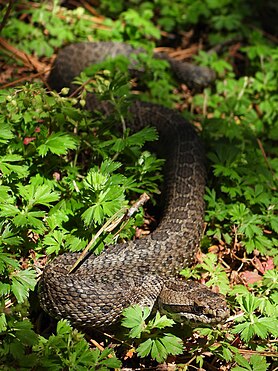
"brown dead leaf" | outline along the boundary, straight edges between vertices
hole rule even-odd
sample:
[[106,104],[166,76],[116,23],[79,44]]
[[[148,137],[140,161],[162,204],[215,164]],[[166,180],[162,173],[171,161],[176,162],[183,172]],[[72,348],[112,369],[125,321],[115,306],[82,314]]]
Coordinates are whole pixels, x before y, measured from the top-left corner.
[[23,141],[23,144],[26,145],[27,145],[36,139],[36,137],[25,137]]
[[209,247],[208,252],[216,254],[219,252],[219,246],[217,245],[213,245]]
[[274,263],[272,258],[268,258],[267,261],[262,261],[258,258],[256,256],[252,259],[252,263],[255,268],[263,275],[264,275],[267,270],[271,270],[274,269]]
[[258,282],[262,280],[262,276],[257,273],[259,272],[255,271],[246,271],[239,274],[239,275],[242,279],[247,285],[252,284]]
[[274,263],[273,258],[268,258],[267,261],[262,263],[265,270],[264,274],[267,270],[272,270],[276,267],[274,267]]
[[135,348],[132,348],[128,350],[125,355],[124,360],[131,359],[133,356],[135,352]]

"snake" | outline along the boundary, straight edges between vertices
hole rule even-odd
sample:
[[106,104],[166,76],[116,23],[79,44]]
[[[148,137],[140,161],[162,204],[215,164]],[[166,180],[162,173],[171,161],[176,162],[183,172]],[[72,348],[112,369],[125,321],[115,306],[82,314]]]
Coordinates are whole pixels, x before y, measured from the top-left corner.
[[[229,314],[225,297],[214,292],[201,283],[180,278],[179,273],[184,267],[190,266],[195,262],[204,224],[204,192],[206,180],[205,158],[203,145],[193,125],[175,110],[156,104],[135,100],[129,107],[129,126],[133,132],[148,126],[155,127],[159,135],[157,153],[166,159],[164,170],[164,181],[162,193],[161,218],[156,229],[146,237],[108,246],[98,255],[91,254],[73,273],[68,272],[81,253],[66,252],[55,258],[45,266],[39,285],[39,300],[42,308],[51,316],[58,319],[68,319],[75,327],[98,328],[108,327],[120,320],[123,310],[131,306],[138,305],[142,307],[156,308],[178,320],[212,324],[225,321]],[[132,55],[141,52],[126,43],[108,42],[84,42],[68,45],[59,51],[48,79],[51,88],[59,91],[64,87],[72,87],[72,81],[87,67],[108,58],[123,55],[131,59]],[[209,85],[214,77],[214,73],[210,69],[174,60],[156,53],[155,58],[167,59],[178,78],[188,84],[191,88]],[[88,104],[89,109],[95,109]]]

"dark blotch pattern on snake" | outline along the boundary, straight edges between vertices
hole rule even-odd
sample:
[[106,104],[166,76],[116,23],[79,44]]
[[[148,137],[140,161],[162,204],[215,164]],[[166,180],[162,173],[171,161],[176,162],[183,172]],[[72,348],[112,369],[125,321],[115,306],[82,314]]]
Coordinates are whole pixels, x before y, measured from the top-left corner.
[[[78,257],[79,253],[67,253],[58,257],[45,267],[39,289],[40,302],[44,310],[54,317],[68,319],[76,326],[97,327],[108,326],[118,320],[124,308],[135,304],[152,307],[156,303],[162,309],[173,313],[177,316],[187,319],[209,323],[223,321],[229,314],[223,297],[210,291],[203,285],[190,281],[182,281],[175,278],[183,267],[191,265],[194,261],[203,226],[205,174],[203,149],[195,130],[181,115],[174,111],[155,104],[136,102],[130,106],[131,117],[130,126],[133,130],[139,130],[145,126],[154,126],[159,134],[159,155],[166,157],[164,191],[163,195],[164,203],[161,220],[157,229],[146,238],[108,247],[98,256],[90,255],[74,273],[68,274],[68,270]],[[120,54],[128,56],[135,50],[123,43],[102,42],[73,44],[60,51],[49,78],[49,85],[57,90],[70,85],[74,77],[89,65]],[[180,78],[192,85],[204,86],[208,84],[215,75],[209,70],[175,61],[169,60],[172,67]]]

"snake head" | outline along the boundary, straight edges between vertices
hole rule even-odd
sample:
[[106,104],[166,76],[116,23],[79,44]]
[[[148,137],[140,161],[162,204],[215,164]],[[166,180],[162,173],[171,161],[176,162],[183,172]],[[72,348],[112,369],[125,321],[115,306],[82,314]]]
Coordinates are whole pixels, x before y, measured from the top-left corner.
[[223,295],[215,293],[210,290],[205,286],[197,282],[191,281],[181,281],[172,279],[166,282],[158,298],[158,304],[159,310],[178,322],[193,322],[211,324],[223,323],[229,317],[229,310],[225,299]]

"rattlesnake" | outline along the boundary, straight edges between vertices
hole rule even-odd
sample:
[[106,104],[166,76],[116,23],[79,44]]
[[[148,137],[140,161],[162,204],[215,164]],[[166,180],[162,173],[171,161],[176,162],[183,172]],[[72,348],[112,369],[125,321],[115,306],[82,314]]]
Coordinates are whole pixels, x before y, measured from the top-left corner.
[[[79,256],[79,253],[66,253],[56,258],[46,266],[39,287],[39,296],[41,305],[46,312],[57,318],[66,318],[79,327],[101,327],[110,325],[119,319],[123,309],[134,304],[152,307],[156,303],[163,310],[170,311],[177,316],[208,323],[222,321],[229,315],[223,296],[213,293],[201,284],[191,281],[182,281],[176,277],[181,269],[194,261],[203,226],[205,174],[203,148],[193,127],[177,112],[158,105],[136,101],[130,107],[131,118],[129,125],[134,130],[139,130],[147,125],[155,127],[159,134],[159,154],[166,156],[164,191],[163,195],[164,203],[161,221],[157,229],[145,238],[107,247],[99,256],[92,255],[73,273],[69,274],[68,270]],[[128,56],[137,51],[126,44],[109,42],[91,43],[70,44],[59,52],[49,79],[49,85],[58,91],[65,86],[70,86],[73,79],[86,67],[107,57],[122,54]],[[214,75],[210,70],[181,63],[169,59],[170,63],[180,77],[192,84],[207,85]]]

